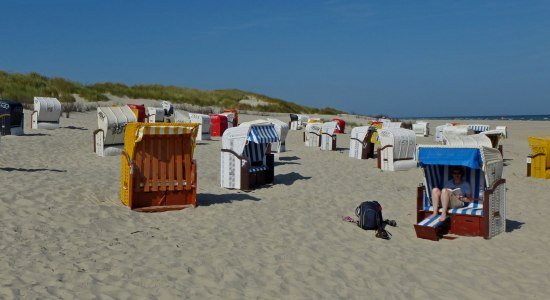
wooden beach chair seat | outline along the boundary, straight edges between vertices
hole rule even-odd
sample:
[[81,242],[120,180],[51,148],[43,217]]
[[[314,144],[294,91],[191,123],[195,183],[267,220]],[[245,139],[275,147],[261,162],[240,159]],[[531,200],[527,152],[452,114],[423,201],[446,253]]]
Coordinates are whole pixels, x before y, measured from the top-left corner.
[[124,148],[121,161],[121,194],[122,202],[133,210],[147,212],[175,210],[196,206],[197,171],[196,162],[193,158],[196,137],[199,125],[195,123],[131,123],[126,126]]
[[[466,236],[479,236],[489,239],[505,231],[506,219],[505,203],[506,181],[502,178],[503,164],[502,156],[496,149],[488,147],[458,147],[427,145],[419,145],[418,150],[418,161],[424,172],[424,183],[419,186],[417,192],[417,224],[423,221],[434,212],[431,197],[431,192],[434,187],[442,189],[446,181],[450,180],[452,176],[451,171],[453,167],[460,166],[465,170],[465,180],[470,186],[474,201],[463,207],[448,210],[447,212],[450,217],[450,224],[449,233]],[[431,239],[423,235],[417,231],[417,237]],[[442,212],[441,207],[438,212]]]

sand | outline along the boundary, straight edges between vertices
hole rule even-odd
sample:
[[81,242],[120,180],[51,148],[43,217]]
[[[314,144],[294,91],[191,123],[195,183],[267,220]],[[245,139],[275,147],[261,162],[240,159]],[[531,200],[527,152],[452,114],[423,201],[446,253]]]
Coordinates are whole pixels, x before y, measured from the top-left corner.
[[[75,113],[61,120],[62,128],[50,131],[26,129],[27,135],[2,137],[0,144],[0,298],[112,298],[277,299],[482,298],[545,298],[550,292],[550,261],[547,256],[550,245],[550,180],[526,178],[527,135],[550,134],[550,122],[508,121],[464,121],[460,122],[508,126],[509,138],[504,141],[505,177],[507,181],[507,232],[488,241],[474,236],[436,242],[416,238],[414,230],[416,188],[423,178],[420,169],[397,172],[381,172],[373,159],[360,161],[348,157],[349,135],[338,135],[338,151],[326,152],[303,146],[301,131],[290,131],[287,140],[287,149],[276,166],[275,184],[249,193],[219,188],[220,140],[204,141],[197,146],[199,207],[180,211],[149,214],[131,211],[119,201],[120,157],[98,157],[93,153],[92,132],[97,126],[95,112]],[[399,226],[388,230],[394,235],[390,241],[375,238],[373,233],[341,220],[341,215],[352,215],[359,202],[372,199],[382,202],[385,217],[397,220]],[[418,143],[435,144],[433,136],[418,139]],[[240,121],[257,120],[258,116],[240,115]],[[433,121],[430,126],[433,133],[436,126],[447,121]]]

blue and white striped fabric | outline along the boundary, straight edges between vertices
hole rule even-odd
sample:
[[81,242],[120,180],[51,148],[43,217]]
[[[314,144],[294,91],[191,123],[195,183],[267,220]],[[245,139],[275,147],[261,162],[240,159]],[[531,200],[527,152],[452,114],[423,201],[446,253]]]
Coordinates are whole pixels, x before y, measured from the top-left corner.
[[244,152],[244,156],[250,159],[250,163],[258,162],[259,161],[263,162],[264,160],[265,154],[266,144],[261,144],[250,142],[245,146]]
[[[440,226],[443,222],[438,219],[442,216],[438,215],[437,215],[435,216],[430,218],[430,217],[427,218],[418,223],[418,225],[423,226],[436,228]],[[450,217],[448,216],[447,215],[445,220],[446,220]]]
[[[426,165],[424,168],[426,189],[424,195],[424,206],[425,210],[433,210],[431,203],[431,192],[434,187],[442,188],[445,182],[452,178],[450,171],[451,166],[443,165]],[[482,188],[485,189],[485,179],[483,171],[479,169],[463,168],[466,170],[465,179],[470,185],[472,192],[472,197],[475,199],[483,199],[483,193]],[[458,208],[448,211],[457,214],[482,215],[482,203],[475,201],[467,206],[462,208]]]
[[279,141],[279,137],[274,126],[275,125],[270,124],[266,125],[254,126],[250,126],[251,129],[249,135],[249,140],[254,143],[261,144],[271,143]]
[[267,166],[258,166],[256,167],[251,167],[250,170],[251,173],[263,171],[267,170]]
[[[449,208],[447,212],[450,214],[459,215],[483,216],[483,204],[477,201],[468,204],[467,206],[459,208],[450,209]],[[424,210],[433,211],[433,206],[429,206],[424,208],[426,209]],[[438,212],[442,213],[442,207],[441,209],[440,207]]]
[[474,125],[469,125],[467,126],[475,132],[475,133],[479,133],[483,132],[488,131],[490,127],[489,125],[485,125],[473,124]]

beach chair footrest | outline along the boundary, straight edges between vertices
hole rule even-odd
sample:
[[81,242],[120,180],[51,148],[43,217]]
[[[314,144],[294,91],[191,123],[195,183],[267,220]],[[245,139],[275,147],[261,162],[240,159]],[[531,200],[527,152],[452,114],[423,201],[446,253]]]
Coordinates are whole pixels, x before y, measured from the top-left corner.
[[448,215],[444,222],[438,220],[440,216],[439,215],[431,218],[429,217],[414,225],[417,237],[434,241],[438,241],[442,236],[448,233],[450,226],[450,218]]
[[185,208],[194,207],[195,207],[195,205],[189,204],[185,205],[176,205],[156,206],[152,206],[144,207],[133,209],[134,211],[141,212],[159,212],[175,210],[180,210]]

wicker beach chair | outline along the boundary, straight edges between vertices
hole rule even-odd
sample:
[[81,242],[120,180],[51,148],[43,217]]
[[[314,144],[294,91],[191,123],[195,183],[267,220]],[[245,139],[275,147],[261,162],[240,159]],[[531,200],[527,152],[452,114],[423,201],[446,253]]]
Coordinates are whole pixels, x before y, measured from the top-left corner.
[[416,134],[412,130],[401,128],[390,128],[386,129],[380,129],[378,132],[380,142],[380,146],[377,157],[378,161],[378,167],[384,171],[395,171],[412,169],[417,167],[416,156]]
[[[502,178],[503,166],[503,159],[498,150],[488,147],[458,147],[427,145],[418,145],[418,161],[424,173],[424,183],[417,188],[417,223],[415,227],[417,237],[434,240],[448,233],[465,236],[479,236],[489,239],[505,231],[506,221],[506,181]],[[449,220],[438,226],[425,226],[431,223],[425,220],[433,214],[431,192],[434,187],[443,188],[445,182],[451,179],[451,168],[461,166],[465,171],[465,181],[470,185],[474,201],[461,208],[448,209]],[[439,212],[443,211],[440,207]]]
[[366,159],[374,157],[374,144],[371,140],[373,133],[377,130],[373,127],[369,126],[361,126],[359,127],[354,127],[351,132],[350,137],[350,144],[349,157],[359,159]]
[[320,122],[316,122],[312,123],[307,123],[307,124],[304,131],[303,136],[304,143],[306,147],[320,147],[321,145],[321,131],[322,123]]
[[550,137],[536,137],[532,136],[528,137],[528,141],[531,148],[531,153],[527,159],[527,176],[546,179],[550,179]]
[[137,118],[133,111],[127,106],[122,106],[118,107],[97,107],[98,127],[93,133],[94,151],[99,157],[120,155],[124,147],[126,125],[130,123],[137,122]]
[[274,177],[274,155],[270,152],[271,144],[278,142],[279,138],[274,125],[268,122],[247,122],[226,130],[222,137],[221,162],[221,187],[225,188],[245,190],[251,190],[263,185],[273,183]]
[[196,162],[193,158],[196,137],[199,125],[195,123],[131,123],[126,126],[124,148],[121,161],[121,197],[124,204],[133,210],[145,212],[176,210],[196,206],[197,172]]
[[40,97],[34,97],[34,109],[31,115],[31,129],[56,129],[60,127],[60,120],[62,109],[61,104],[58,99],[54,98]]
[[336,150],[337,140],[337,139],[336,131],[339,127],[338,123],[333,121],[334,122],[327,122],[322,124],[321,129],[321,144],[320,149],[323,150],[328,151],[332,151]]

